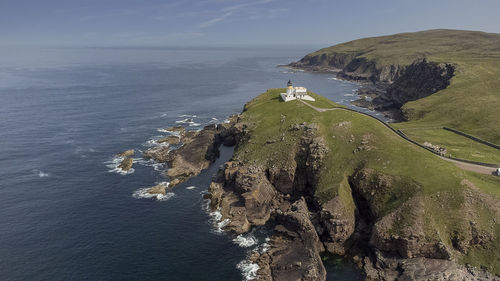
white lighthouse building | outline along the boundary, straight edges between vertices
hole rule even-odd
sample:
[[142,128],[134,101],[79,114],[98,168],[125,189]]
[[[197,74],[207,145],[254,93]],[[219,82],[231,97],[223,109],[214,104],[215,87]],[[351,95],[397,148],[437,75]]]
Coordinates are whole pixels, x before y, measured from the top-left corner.
[[285,93],[281,93],[280,95],[282,100],[286,102],[298,99],[311,101],[315,101],[315,99],[309,95],[307,93],[307,89],[304,87],[294,87],[293,88],[292,83],[290,79],[287,84],[287,92]]

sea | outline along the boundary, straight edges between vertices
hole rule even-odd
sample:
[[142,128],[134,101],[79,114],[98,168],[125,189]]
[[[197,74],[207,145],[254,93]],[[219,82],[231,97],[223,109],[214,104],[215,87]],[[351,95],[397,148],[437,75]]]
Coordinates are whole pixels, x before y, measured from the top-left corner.
[[[0,280],[253,280],[257,267],[245,259],[253,251],[266,251],[268,232],[263,227],[240,237],[221,231],[220,214],[207,212],[207,202],[203,199],[212,178],[223,163],[232,157],[232,148],[222,148],[220,159],[201,174],[172,189],[164,196],[148,197],[144,189],[168,181],[162,174],[164,166],[142,158],[142,151],[157,145],[156,140],[169,134],[165,127],[180,125],[195,130],[209,124],[223,122],[230,115],[241,112],[245,103],[270,88],[284,87],[290,78],[295,85],[303,86],[336,102],[347,105],[356,98],[357,84],[336,80],[333,75],[295,71],[279,66],[299,59],[316,47],[171,47],[167,48],[139,47],[122,48],[66,47],[12,47],[0,47]],[[326,264],[329,280],[361,280],[361,276],[349,261]],[[119,158],[115,154],[130,149],[135,149],[133,169],[126,173],[118,168]]]

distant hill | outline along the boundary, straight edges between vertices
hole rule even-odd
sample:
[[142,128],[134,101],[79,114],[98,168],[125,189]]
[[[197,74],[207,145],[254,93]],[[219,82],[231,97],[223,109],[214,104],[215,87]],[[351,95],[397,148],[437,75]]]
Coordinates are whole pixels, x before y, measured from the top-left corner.
[[[379,96],[375,105],[381,107],[393,106],[401,110],[408,121],[397,125],[402,129],[422,129],[445,126],[454,128],[498,144],[500,143],[500,34],[471,31],[437,29],[411,33],[406,33],[355,40],[322,49],[307,55],[299,61],[289,65],[293,67],[316,71],[336,71],[341,78],[385,85],[386,93]],[[433,139],[433,134],[424,132],[421,137],[438,143],[443,136]]]

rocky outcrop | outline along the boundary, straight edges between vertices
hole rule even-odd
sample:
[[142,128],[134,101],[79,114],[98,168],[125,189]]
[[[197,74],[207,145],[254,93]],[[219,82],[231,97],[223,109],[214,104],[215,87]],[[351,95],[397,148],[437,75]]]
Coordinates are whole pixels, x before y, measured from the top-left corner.
[[269,250],[253,258],[255,263],[261,268],[259,278],[261,280],[268,280],[283,281],[294,280],[313,281],[326,279],[326,272],[319,253],[323,251],[323,246],[311,221],[309,211],[304,198],[302,197],[289,206],[288,210],[286,210],[277,215],[275,219],[278,224],[274,227],[274,234],[269,242],[270,246]]
[[[198,131],[187,131],[181,127],[172,127],[167,130],[180,133],[180,139],[176,136],[169,136],[157,142],[163,142],[162,146],[155,147],[144,152],[144,157],[153,159],[158,162],[167,163],[168,167],[166,174],[170,179],[170,186],[174,186],[198,174],[205,169],[219,157],[219,147],[222,143],[227,146],[231,146],[235,144],[237,139],[244,133],[246,126],[242,123],[237,123],[238,119],[238,114],[230,117],[226,123],[215,125],[209,125]],[[181,146],[177,149],[171,149],[170,145],[181,143]]]
[[374,257],[370,260],[367,256],[361,263],[361,266],[366,275],[366,280],[384,280],[388,281],[405,280],[417,280],[426,281],[430,280],[437,281],[462,281],[466,280],[477,281],[483,281],[488,280],[499,281],[500,278],[491,274],[484,270],[465,265],[460,265],[455,262],[443,259],[439,259],[423,258],[424,257],[404,259],[384,256],[381,252],[375,251]]
[[364,57],[362,52],[352,53],[345,53],[332,52],[328,53],[312,54],[307,55],[299,61],[291,63],[287,66],[310,71],[327,72],[332,72],[337,73],[337,77],[348,80],[360,82],[368,82],[375,83],[379,82],[390,83],[394,82],[404,71],[405,67],[400,65],[377,66],[375,62],[369,60]]
[[146,192],[153,195],[158,194],[165,195],[166,193],[166,188],[169,187],[169,184],[161,183],[159,184],[147,189]]
[[[317,182],[317,175],[321,167],[324,157],[328,151],[323,139],[316,135],[316,125],[304,125],[304,135],[301,140],[299,151],[290,153],[296,153],[295,161],[288,162],[286,166],[282,167],[276,165],[265,169],[260,166],[251,164],[245,164],[235,161],[228,162],[211,184],[208,195],[211,200],[211,210],[219,210],[222,216],[222,221],[228,221],[223,229],[237,233],[248,232],[252,227],[266,224],[270,219],[276,223],[270,242],[270,249],[266,253],[254,254],[249,258],[260,266],[259,280],[325,280],[326,273],[319,254],[324,251],[324,246],[318,234],[316,222],[318,215],[314,207],[308,205],[307,201],[312,202],[313,188]],[[332,231],[332,236],[339,241],[333,231],[334,226],[325,224],[322,228]],[[325,216],[333,214],[325,209]]]
[[449,64],[430,62],[424,59],[423,60],[419,60],[406,67],[400,76],[392,83],[387,87],[385,93],[382,94],[373,99],[373,104],[375,104],[377,109],[383,110],[389,108],[401,108],[405,103],[423,98],[446,88],[450,83],[450,81],[454,74],[454,67]]
[[133,164],[133,159],[131,157],[127,157],[119,164],[118,168],[119,168],[124,171],[128,171],[132,168]]
[[160,143],[165,143],[170,145],[174,145],[179,143],[180,142],[180,138],[176,136],[167,136],[167,137],[159,139],[157,142]]
[[[306,56],[299,61],[289,64],[290,67],[314,71],[326,71],[335,72],[338,78],[347,80],[375,85],[375,87],[369,85],[358,92],[362,98],[353,102],[355,105],[377,110],[382,111],[396,119],[407,119],[409,116],[404,116],[400,110],[405,103],[423,98],[444,89],[449,86],[450,81],[454,74],[455,67],[450,64],[430,62],[423,58],[417,59],[412,63],[408,65],[388,64],[390,65],[377,65],[376,62],[363,57],[363,53],[332,53],[311,54]],[[372,96],[369,100],[365,98],[367,91]]]
[[216,141],[216,125],[211,125],[206,127],[189,138],[189,141],[183,141],[184,145],[176,150],[172,150],[167,156],[167,162],[169,166],[166,174],[172,179],[178,179],[180,183],[197,174],[214,162],[219,155],[218,147]]
[[335,196],[335,197],[322,205],[321,208],[319,220],[318,234],[322,237],[322,240],[328,252],[334,254],[341,255],[345,255],[348,249],[350,249],[352,241],[348,241],[355,229],[355,217],[354,210],[348,206],[341,200],[340,196]]
[[276,198],[277,192],[266,176],[264,171],[258,167],[251,166],[246,167],[240,163],[234,162],[228,162],[225,166],[224,170],[220,172],[216,180],[210,186],[209,191],[212,210],[221,210],[222,218],[230,221],[225,228],[236,233],[243,233],[249,231],[252,226],[263,225],[270,219],[272,209],[280,202]]
[[129,149],[131,150],[127,150],[121,153],[119,153],[115,156],[120,157],[128,157],[133,156],[135,152],[134,149]]

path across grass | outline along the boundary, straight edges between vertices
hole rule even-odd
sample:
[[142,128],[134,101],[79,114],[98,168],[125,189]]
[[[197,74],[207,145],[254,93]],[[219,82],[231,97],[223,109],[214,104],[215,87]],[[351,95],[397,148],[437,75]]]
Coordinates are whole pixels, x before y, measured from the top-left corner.
[[484,174],[491,175],[495,173],[496,169],[499,165],[481,163],[464,159],[452,158],[445,156],[440,155],[436,152],[428,148],[409,138],[401,132],[393,128],[387,123],[373,116],[363,112],[358,111],[353,109],[341,107],[325,108],[320,108],[312,105],[302,100],[299,100],[303,103],[318,112],[323,112],[337,110],[343,110],[355,112],[367,116],[376,120],[382,124],[387,128],[400,137],[413,144],[425,149],[434,154],[438,156],[442,159],[456,164],[456,166],[462,169],[479,173]]

